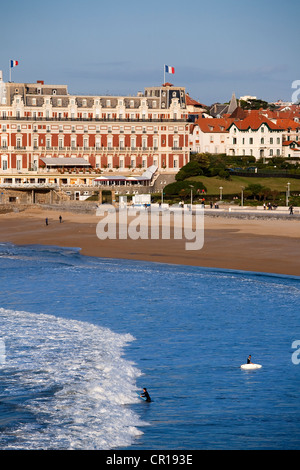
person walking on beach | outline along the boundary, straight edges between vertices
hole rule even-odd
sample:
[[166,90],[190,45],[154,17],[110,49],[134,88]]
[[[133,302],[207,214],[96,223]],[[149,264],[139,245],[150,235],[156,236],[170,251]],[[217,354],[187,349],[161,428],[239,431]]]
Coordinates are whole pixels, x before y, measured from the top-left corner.
[[147,402],[151,402],[151,397],[150,399],[149,393],[148,393],[146,388],[143,388],[143,392],[140,396],[146,399]]
[[60,223],[62,223],[62,216],[60,214],[59,219]]
[[46,226],[48,226],[48,218],[46,218],[45,221]]
[[289,208],[290,214],[291,215],[293,215],[293,208],[292,204]]

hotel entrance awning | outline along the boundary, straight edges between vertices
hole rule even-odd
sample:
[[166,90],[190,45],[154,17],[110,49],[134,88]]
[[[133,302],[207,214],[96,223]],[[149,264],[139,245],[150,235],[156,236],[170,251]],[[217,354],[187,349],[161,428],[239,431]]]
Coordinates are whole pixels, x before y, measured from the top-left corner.
[[48,167],[62,167],[69,166],[74,167],[81,166],[79,167],[86,166],[90,166],[92,165],[83,158],[67,158],[59,157],[57,158],[41,158],[41,159],[45,164]]

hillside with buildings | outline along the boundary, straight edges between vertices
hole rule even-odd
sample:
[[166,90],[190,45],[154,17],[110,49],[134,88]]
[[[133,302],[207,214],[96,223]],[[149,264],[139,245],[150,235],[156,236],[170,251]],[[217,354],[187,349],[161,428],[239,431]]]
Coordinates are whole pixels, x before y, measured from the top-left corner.
[[[224,160],[232,156],[247,156],[266,161],[274,157],[283,157],[292,162],[297,162],[300,154],[300,106],[295,104],[273,103],[267,106],[265,102],[254,97],[241,97],[240,101],[233,94],[229,103],[207,106],[190,97],[185,88],[166,83],[160,86],[149,87],[133,96],[94,96],[69,94],[67,85],[49,85],[40,80],[35,83],[4,82],[0,73],[0,181],[2,202],[13,201],[19,198],[28,202],[57,202],[70,199],[85,199],[97,189],[112,188],[120,193],[126,194],[157,190],[157,181],[174,180],[177,172],[189,162],[192,154],[201,153],[223,155]],[[15,191],[23,190],[22,197]]]

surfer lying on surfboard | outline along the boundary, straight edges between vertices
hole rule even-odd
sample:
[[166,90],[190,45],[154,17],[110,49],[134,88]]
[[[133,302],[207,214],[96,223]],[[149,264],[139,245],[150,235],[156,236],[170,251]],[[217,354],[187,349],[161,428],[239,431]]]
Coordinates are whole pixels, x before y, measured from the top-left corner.
[[146,388],[143,388],[143,392],[140,396],[146,400],[144,401],[151,402],[151,399],[149,393],[148,393]]

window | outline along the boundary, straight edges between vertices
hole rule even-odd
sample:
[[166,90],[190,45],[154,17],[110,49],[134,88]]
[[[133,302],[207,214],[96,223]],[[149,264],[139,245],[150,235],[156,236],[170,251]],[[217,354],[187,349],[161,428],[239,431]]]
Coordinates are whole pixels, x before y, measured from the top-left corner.
[[136,143],[135,139],[136,138],[131,138],[131,149],[135,149],[135,141]]
[[8,165],[7,158],[2,158],[2,170],[6,170],[8,169]]
[[264,138],[261,138],[261,144],[264,144]]
[[253,143],[253,138],[251,138],[253,137],[249,138],[249,144],[252,145]]
[[237,139],[235,138],[233,138],[233,144],[234,146],[237,142]]

